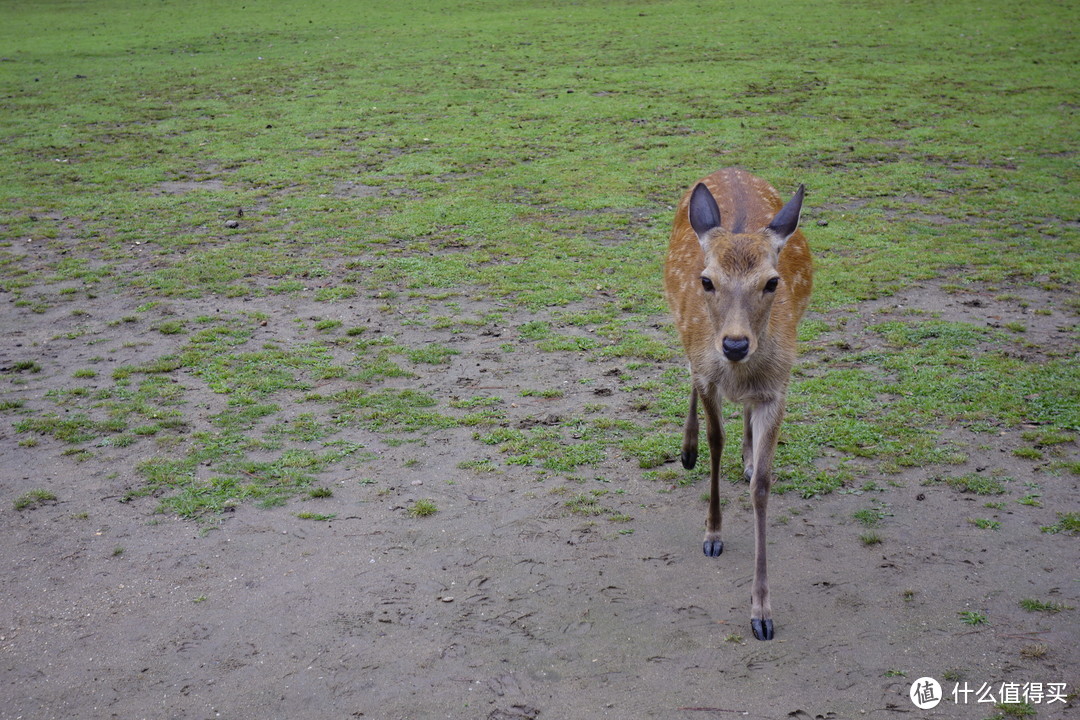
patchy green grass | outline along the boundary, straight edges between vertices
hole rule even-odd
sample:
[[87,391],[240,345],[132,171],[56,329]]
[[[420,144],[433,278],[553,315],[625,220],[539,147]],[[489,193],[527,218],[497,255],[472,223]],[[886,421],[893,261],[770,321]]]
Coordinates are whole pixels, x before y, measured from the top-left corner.
[[30,360],[19,360],[11,364],[6,370],[6,372],[13,373],[37,373],[41,372],[42,368],[36,361]]
[[1008,481],[1008,478],[1003,479],[979,473],[969,473],[962,476],[949,476],[942,478],[933,478],[926,483],[933,484],[943,483],[962,492],[985,496],[990,495],[1000,495],[1006,492],[1004,483]]
[[333,520],[336,516],[335,514],[322,514],[305,511],[296,514],[297,518],[302,519],[326,522]]
[[881,535],[875,531],[869,531],[860,535],[860,540],[862,544],[868,547],[879,545],[884,542],[884,541]]
[[13,506],[15,510],[20,511],[33,508],[39,505],[57,501],[57,496],[50,491],[41,489],[35,489],[22,494],[15,501]]
[[1041,507],[1042,503],[1040,500],[1041,495],[1035,493],[1031,493],[1022,497],[1017,500],[1018,504],[1034,507]]
[[416,501],[409,507],[407,512],[410,517],[420,518],[432,516],[438,512],[438,508],[435,502],[429,499],[421,499]]
[[1002,720],[1007,720],[1013,718],[1020,720],[1024,718],[1033,718],[1037,716],[1038,712],[1036,707],[1032,704],[1027,702],[1015,703],[1008,703],[1001,702],[993,704],[994,709],[1000,712],[989,719],[998,718]]
[[1030,612],[1041,612],[1055,614],[1065,610],[1071,610],[1073,608],[1062,603],[1038,600],[1031,598],[1020,599],[1018,604],[1021,608]]
[[1057,445],[1071,442],[1076,438],[1072,433],[1057,431],[1050,429],[1025,430],[1022,434],[1023,439],[1032,442],[1041,447]]
[[1080,535],[1080,512],[1070,511],[1057,513],[1058,521],[1052,525],[1041,527],[1042,533],[1055,534]]
[[436,344],[429,344],[418,348],[408,350],[406,354],[410,361],[414,363],[441,364],[448,363],[453,356],[461,353],[457,350]]
[[460,469],[483,473],[494,472],[498,471],[498,466],[491,460],[487,458],[477,459],[479,460],[462,461],[456,466]]
[[893,515],[884,507],[875,503],[874,507],[865,508],[855,511],[851,516],[859,523],[869,528],[874,528],[879,526],[885,518]]
[[598,495],[594,493],[581,493],[565,501],[564,506],[573,514],[591,517],[602,515],[610,511],[600,504]]
[[[126,447],[144,458],[132,496],[154,495],[169,512],[198,517],[247,500],[270,507],[302,493],[330,465],[365,453],[333,442],[354,426],[399,444],[444,428],[473,427],[478,450],[495,449],[469,470],[526,466],[538,475],[574,473],[622,457],[670,485],[693,484],[703,473],[673,470],[689,387],[659,286],[673,202],[690,182],[719,166],[740,165],[761,174],[783,191],[807,184],[806,228],[818,272],[811,315],[799,330],[804,348],[776,461],[776,490],[809,498],[921,466],[963,493],[1005,494],[1006,478],[948,474],[970,451],[947,440],[950,427],[981,433],[1026,427],[1018,457],[1077,471],[1062,452],[1080,427],[1080,366],[1069,343],[1027,353],[1035,320],[992,327],[916,316],[875,319],[858,349],[842,351],[844,319],[867,301],[931,279],[958,293],[986,289],[999,298],[1021,298],[1020,288],[1075,295],[1078,126],[1072,38],[1054,30],[1076,24],[1068,3],[978,9],[981,3],[907,4],[883,15],[877,6],[836,2],[704,6],[684,0],[642,5],[469,2],[298,7],[282,0],[228,6],[206,0],[148,5],[118,0],[91,7],[25,3],[10,7],[0,30],[2,115],[0,289],[30,319],[57,307],[82,321],[100,296],[137,297],[138,308],[108,320],[111,332],[148,332],[173,348],[154,357],[63,373],[83,384],[34,395],[35,381],[57,369],[57,360],[29,349],[0,373],[22,396],[0,400],[24,446],[88,457]],[[609,384],[632,396],[631,407],[599,405],[550,427],[506,428],[506,406],[463,403],[412,379],[467,361],[445,336],[409,346],[394,335],[407,326],[466,335],[490,324],[502,337],[488,348],[507,365],[526,355],[620,370]],[[295,298],[326,308],[296,324],[297,342],[264,341],[265,309]],[[244,302],[250,311],[187,317],[166,306],[174,297]],[[750,27],[765,15],[779,42],[764,54]],[[549,386],[524,396],[573,401],[575,391]],[[741,464],[730,446],[722,470],[737,483]],[[100,341],[80,325],[60,335],[78,342]],[[1069,514],[1050,528],[1077,533]],[[207,391],[218,401],[211,410],[193,400]],[[728,415],[728,438],[738,438],[740,422]],[[353,304],[373,311],[341,321]],[[710,33],[686,33],[687,17]],[[487,304],[461,312],[466,299]]]
[[998,530],[1001,526],[1001,522],[996,520],[981,518],[974,518],[969,520],[969,522],[980,529]]

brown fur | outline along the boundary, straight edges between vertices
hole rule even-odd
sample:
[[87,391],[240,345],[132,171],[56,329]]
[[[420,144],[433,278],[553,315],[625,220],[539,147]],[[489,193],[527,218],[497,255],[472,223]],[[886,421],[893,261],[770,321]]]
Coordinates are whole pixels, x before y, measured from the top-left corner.
[[[690,221],[692,188],[684,195],[676,212],[665,269],[665,292],[690,363],[693,389],[683,445],[683,463],[691,468],[696,460],[698,439],[697,398],[702,400],[710,453],[711,491],[704,547],[706,555],[719,555],[722,551],[718,474],[723,438],[721,399],[744,404],[743,460],[755,511],[756,560],[751,613],[754,635],[764,640],[773,637],[765,557],[765,518],[774,456],[792,367],[796,352],[796,327],[807,306],[812,286],[812,266],[806,240],[797,228],[786,240],[768,228],[785,206],[775,189],[763,180],[738,169],[724,169],[702,179],[719,211],[721,224],[698,235]],[[724,340],[749,343],[746,356],[738,361],[727,359]],[[778,278],[775,292],[765,290],[771,278]],[[802,194],[792,200],[797,218]],[[712,282],[712,292],[703,288],[702,277]]]

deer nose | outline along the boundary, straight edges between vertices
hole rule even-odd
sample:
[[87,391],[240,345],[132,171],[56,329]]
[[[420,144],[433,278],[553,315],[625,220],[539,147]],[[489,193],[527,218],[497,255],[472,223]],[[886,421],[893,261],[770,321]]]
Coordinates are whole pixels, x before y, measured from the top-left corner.
[[747,338],[739,337],[740,338],[725,337],[722,342],[723,353],[728,360],[733,361],[738,361],[744,359],[748,354],[750,343]]

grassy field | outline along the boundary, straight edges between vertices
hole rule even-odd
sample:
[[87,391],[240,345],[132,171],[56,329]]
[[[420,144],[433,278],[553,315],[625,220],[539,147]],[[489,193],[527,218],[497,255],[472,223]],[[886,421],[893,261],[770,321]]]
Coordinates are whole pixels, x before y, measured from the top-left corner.
[[[207,519],[241,501],[276,505],[310,492],[326,469],[347,460],[378,480],[374,454],[350,437],[358,426],[394,443],[411,442],[439,428],[469,428],[476,472],[533,467],[537,478],[578,478],[611,458],[628,458],[660,481],[695,482],[702,472],[671,471],[688,385],[660,292],[661,265],[673,206],[685,186],[720,166],[739,165],[767,178],[785,194],[801,182],[810,188],[804,218],[818,272],[812,311],[802,330],[805,358],[794,384],[777,490],[813,495],[887,481],[905,468],[934,466],[945,479],[971,450],[949,433],[958,428],[990,440],[1003,430],[1026,429],[1015,455],[1058,475],[1079,471],[1060,450],[1080,428],[1075,326],[1078,234],[1077,87],[1076,5],[1058,2],[903,3],[493,2],[327,2],[308,7],[282,1],[136,3],[116,0],[89,4],[7,3],[0,35],[0,290],[26,326],[46,317],[57,331],[8,351],[2,414],[13,443],[84,460],[123,457],[135,468],[128,495],[159,497],[163,511]],[[479,391],[458,397],[411,385],[430,370],[462,358],[454,336],[501,328],[496,350],[507,364],[523,357],[618,366],[620,387],[641,400],[630,416],[597,402],[559,421],[522,429],[505,423],[508,399]],[[1033,312],[1064,314],[1071,328],[1046,342],[1021,322],[960,322],[925,308],[877,323],[866,308],[918,283],[960,298],[990,297]],[[81,353],[54,357],[46,349],[55,337],[79,344]],[[372,308],[385,331],[375,333],[371,313],[349,318],[350,304]],[[549,385],[528,392],[556,399],[565,390]],[[846,336],[859,323],[860,343]]]
[[[1077,694],[1060,668],[1076,668],[1080,375],[1077,356],[1080,106],[1077,2],[781,2],[456,0],[435,2],[4,1],[0,25],[0,406],[0,689],[0,717],[222,717],[539,718],[858,717],[904,711],[917,678],[941,678],[944,695],[961,686],[1059,683],[1068,701],[973,703],[970,718],[1063,717]],[[700,554],[704,465],[686,472],[677,460],[690,379],[661,294],[662,265],[676,201],[693,181],[723,166],[743,166],[787,195],[806,183],[803,224],[817,271],[776,461],[768,540],[777,640],[758,644],[745,626],[754,537],[736,441],[725,451],[725,556]],[[729,440],[742,429],[737,408],[727,405]]]

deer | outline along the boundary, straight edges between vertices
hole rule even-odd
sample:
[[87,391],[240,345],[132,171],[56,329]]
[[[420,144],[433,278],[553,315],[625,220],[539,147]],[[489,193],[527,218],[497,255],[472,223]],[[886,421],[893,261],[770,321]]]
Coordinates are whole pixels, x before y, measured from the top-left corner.
[[805,190],[802,184],[785,204],[771,184],[741,169],[727,168],[706,176],[685,193],[677,208],[664,270],[665,295],[690,365],[691,391],[681,450],[682,467],[692,469],[697,463],[699,429],[697,408],[699,400],[705,417],[710,464],[710,490],[703,547],[704,555],[717,558],[723,552],[721,499],[719,491],[720,459],[725,439],[721,410],[722,399],[743,405],[742,463],[744,480],[749,482],[754,519],[755,562],[751,599],[751,627],[756,640],[772,640],[774,631],[767,576],[766,547],[767,506],[773,478],[772,470],[796,349],[796,328],[808,305],[812,284],[812,261],[807,242],[798,228]]

